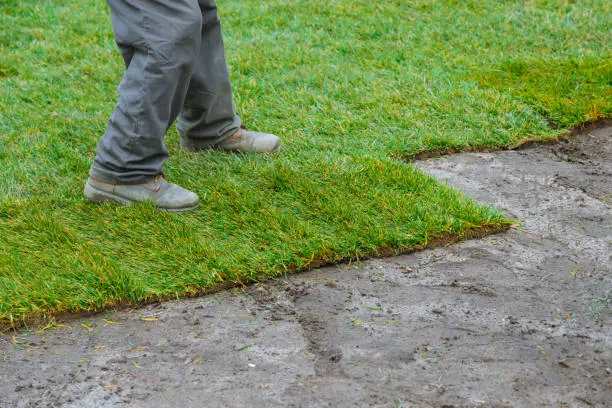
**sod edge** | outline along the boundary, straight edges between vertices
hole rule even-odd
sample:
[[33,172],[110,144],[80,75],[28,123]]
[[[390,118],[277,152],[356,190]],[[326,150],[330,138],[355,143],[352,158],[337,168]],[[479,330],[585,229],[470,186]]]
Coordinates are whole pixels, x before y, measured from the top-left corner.
[[521,150],[539,146],[551,145],[589,131],[612,126],[612,118],[606,117],[602,117],[592,121],[586,121],[568,130],[561,131],[560,133],[543,138],[524,138],[514,144],[504,147],[484,147],[480,146],[472,147],[468,146],[460,149],[452,148],[436,151],[424,151],[410,155],[399,156],[398,158],[410,163],[462,153],[489,153],[501,151]]
[[[163,296],[154,295],[136,302],[125,299],[114,299],[99,307],[88,309],[69,310],[57,311],[52,309],[39,313],[32,313],[17,319],[10,314],[6,315],[0,315],[0,334],[25,330],[39,330],[59,324],[68,324],[74,321],[94,316],[107,311],[127,310],[153,304],[175,300],[196,298],[235,288],[244,287],[248,284],[278,279],[278,276],[262,280],[226,282],[210,288],[204,288],[188,293],[179,293]],[[516,223],[509,221],[502,221],[472,228],[456,234],[444,233],[431,236],[428,241],[415,246],[397,249],[382,248],[353,257],[348,257],[332,262],[322,259],[312,259],[307,266],[299,268],[292,266],[282,273],[293,274],[327,266],[366,260],[376,258],[381,258],[404,255],[427,249],[443,247],[469,240],[481,239],[488,236],[503,233],[516,226]]]

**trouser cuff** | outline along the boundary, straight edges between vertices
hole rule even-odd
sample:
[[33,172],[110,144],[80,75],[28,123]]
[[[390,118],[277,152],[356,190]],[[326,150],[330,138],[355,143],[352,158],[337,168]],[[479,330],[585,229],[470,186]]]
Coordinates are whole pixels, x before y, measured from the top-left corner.
[[154,174],[144,174],[133,171],[123,173],[109,170],[102,168],[99,164],[94,162],[89,172],[90,177],[102,182],[111,184],[122,185],[134,185],[145,184],[153,180],[160,173]]

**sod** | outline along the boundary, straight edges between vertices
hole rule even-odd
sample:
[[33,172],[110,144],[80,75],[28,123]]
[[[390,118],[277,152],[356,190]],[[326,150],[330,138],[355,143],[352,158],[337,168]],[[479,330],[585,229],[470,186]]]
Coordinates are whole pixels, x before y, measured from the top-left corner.
[[48,0],[3,0],[0,11],[0,323],[199,293],[262,279],[319,264],[417,249],[437,240],[502,229],[510,223],[495,209],[480,206],[415,169],[403,159],[429,152],[507,148],[529,140],[548,140],[583,122],[612,116],[611,10],[607,1],[436,1],[432,0],[372,2],[359,0],[319,2],[307,0],[219,1],[237,109],[249,127],[282,135],[286,149],[274,156],[237,155],[215,152],[196,154],[179,151],[176,132],[172,130],[165,139],[171,155],[166,167],[169,179],[200,194],[202,209],[185,215],[162,213],[146,204],[129,207],[87,204],[81,192],[98,141],[115,102],[123,65],[115,46],[105,1]]

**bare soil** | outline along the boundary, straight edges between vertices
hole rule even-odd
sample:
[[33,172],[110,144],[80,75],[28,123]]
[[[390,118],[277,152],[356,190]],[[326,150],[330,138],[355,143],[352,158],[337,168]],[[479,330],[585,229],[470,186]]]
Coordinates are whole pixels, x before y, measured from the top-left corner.
[[0,407],[461,407],[605,407],[612,401],[612,176],[612,126],[606,122],[602,128],[590,128],[557,144],[497,153],[467,153],[413,164],[477,199],[497,207],[521,224],[506,233],[403,256],[324,268],[251,287],[188,300],[168,302],[136,310],[111,312],[68,322],[66,326],[0,336]]

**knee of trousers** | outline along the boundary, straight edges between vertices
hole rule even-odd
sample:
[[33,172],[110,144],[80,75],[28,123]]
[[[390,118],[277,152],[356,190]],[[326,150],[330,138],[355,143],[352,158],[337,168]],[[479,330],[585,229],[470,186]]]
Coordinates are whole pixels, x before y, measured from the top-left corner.
[[202,36],[202,31],[203,19],[201,14],[197,12],[172,17],[167,26],[156,28],[155,32],[150,36],[148,43],[150,51],[163,61],[164,60],[171,64],[183,65],[190,64],[194,61],[198,54]]

